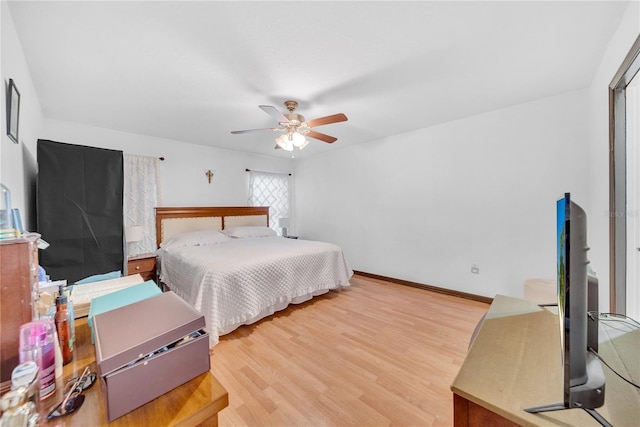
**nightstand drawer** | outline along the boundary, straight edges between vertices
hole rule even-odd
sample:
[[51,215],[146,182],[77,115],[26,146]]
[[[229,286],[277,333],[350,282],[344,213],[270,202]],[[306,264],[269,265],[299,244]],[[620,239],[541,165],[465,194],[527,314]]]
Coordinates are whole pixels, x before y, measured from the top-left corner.
[[156,259],[155,255],[151,255],[147,256],[141,256],[130,258],[128,261],[128,275],[140,274],[144,280],[156,280]]

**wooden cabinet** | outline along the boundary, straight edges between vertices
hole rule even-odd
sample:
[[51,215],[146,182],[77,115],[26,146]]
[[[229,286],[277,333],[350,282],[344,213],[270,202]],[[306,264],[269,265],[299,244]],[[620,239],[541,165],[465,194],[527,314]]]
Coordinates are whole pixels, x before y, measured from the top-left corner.
[[150,280],[154,280],[157,284],[156,267],[156,258],[155,254],[142,254],[144,255],[139,255],[128,258],[128,275],[140,274],[145,281]]
[[[522,409],[554,402],[563,402],[563,366],[560,348],[559,321],[557,313],[539,307],[537,303],[496,294],[463,363],[452,385],[455,427],[480,426],[502,427],[525,426],[593,426],[598,424],[587,412],[574,409],[531,414]],[[611,369],[603,369],[606,380],[605,404],[596,410],[613,426],[637,426],[640,418],[640,393],[623,378],[640,378],[640,365],[638,361],[638,344],[640,340],[640,330],[630,326],[622,333],[620,328],[612,335],[601,333],[611,329],[601,324],[598,354],[611,365]]]
[[34,319],[34,298],[38,291],[38,255],[36,241],[38,236],[28,238],[22,238],[0,241],[0,356],[1,360],[0,371],[0,393],[9,388],[12,370],[19,364],[19,326]]

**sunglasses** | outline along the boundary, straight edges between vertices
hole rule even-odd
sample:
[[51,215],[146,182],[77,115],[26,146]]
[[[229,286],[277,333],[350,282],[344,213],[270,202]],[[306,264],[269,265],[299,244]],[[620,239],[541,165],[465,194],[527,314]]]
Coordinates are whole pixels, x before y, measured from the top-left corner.
[[96,377],[96,372],[90,372],[88,366],[83,372],[83,374],[79,377],[69,380],[64,389],[64,397],[63,401],[53,407],[47,416],[48,420],[63,416],[74,412],[81,407],[85,399],[83,391],[89,388],[95,383]]

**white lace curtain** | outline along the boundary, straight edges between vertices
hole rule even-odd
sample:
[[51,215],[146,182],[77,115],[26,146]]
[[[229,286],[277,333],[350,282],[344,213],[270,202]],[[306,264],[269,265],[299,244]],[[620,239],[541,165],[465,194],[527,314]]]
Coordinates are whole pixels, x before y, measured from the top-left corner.
[[152,253],[156,251],[155,207],[160,206],[159,165],[159,158],[126,154],[124,154],[124,223],[125,229],[134,226],[142,227],[143,240],[127,243],[128,256],[132,256],[147,253]]
[[249,197],[248,204],[252,206],[269,206],[269,224],[271,228],[277,231],[279,230],[278,223],[278,218],[288,218],[290,225],[293,224],[293,218],[291,217],[290,204],[291,199],[290,194],[290,176],[287,174],[280,174],[256,171],[250,171]]

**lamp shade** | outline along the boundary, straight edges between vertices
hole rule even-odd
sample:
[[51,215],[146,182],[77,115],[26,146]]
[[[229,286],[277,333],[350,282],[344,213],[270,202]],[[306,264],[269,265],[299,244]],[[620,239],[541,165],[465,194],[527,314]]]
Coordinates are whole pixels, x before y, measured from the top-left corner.
[[291,138],[293,145],[297,147],[301,147],[306,141],[305,136],[298,132],[294,132]]
[[277,223],[278,227],[289,227],[289,218],[278,218]]
[[128,226],[130,227],[126,227],[125,232],[126,239],[128,243],[140,241],[144,239],[144,234],[143,227],[141,226]]
[[282,135],[276,139],[276,144],[281,148],[287,151],[293,151],[293,144],[291,140],[289,139],[287,134]]
[[299,144],[299,149],[301,150],[305,148],[309,143],[310,141],[306,139],[305,139],[303,143],[300,146]]

